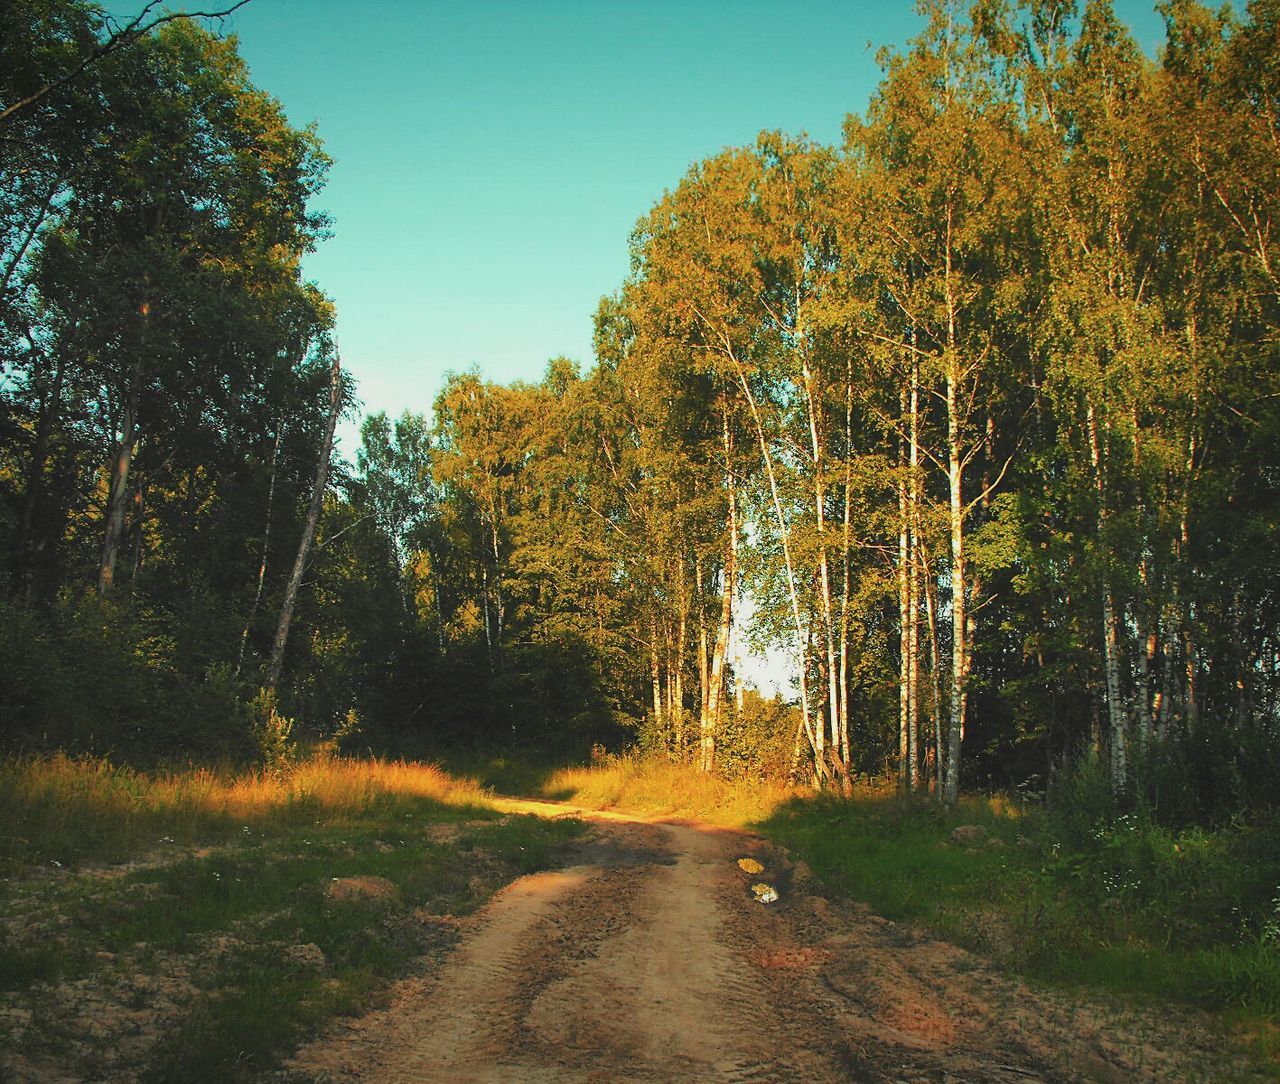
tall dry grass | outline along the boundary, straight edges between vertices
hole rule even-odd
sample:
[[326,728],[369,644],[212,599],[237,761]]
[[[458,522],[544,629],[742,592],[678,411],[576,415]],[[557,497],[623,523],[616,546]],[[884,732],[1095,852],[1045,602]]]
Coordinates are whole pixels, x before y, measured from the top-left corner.
[[0,763],[0,869],[36,863],[71,864],[88,860],[115,861],[168,844],[214,843],[246,830],[269,836],[305,824],[335,825],[372,816],[401,816],[429,801],[443,807],[475,807],[485,805],[486,794],[474,780],[454,778],[432,764],[397,761],[315,758],[280,773],[201,768],[145,773],[99,759],[58,756],[16,759]]
[[797,795],[797,789],[769,780],[728,780],[703,772],[688,764],[634,754],[608,757],[590,766],[559,769],[551,774],[541,787],[543,794],[595,809],[618,809],[650,815],[683,817],[729,827],[741,827],[766,820],[782,803]]

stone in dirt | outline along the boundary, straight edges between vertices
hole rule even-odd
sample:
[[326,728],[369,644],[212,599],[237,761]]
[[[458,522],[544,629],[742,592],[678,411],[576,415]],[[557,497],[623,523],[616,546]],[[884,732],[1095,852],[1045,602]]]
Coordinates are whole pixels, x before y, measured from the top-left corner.
[[779,897],[776,889],[772,886],[762,882],[752,885],[752,891],[757,901],[763,904],[768,904],[777,901]]
[[753,858],[749,857],[742,857],[737,860],[737,865],[746,873],[750,875],[756,875],[762,873],[765,867],[760,862]]
[[329,883],[326,889],[326,895],[332,900],[338,902],[371,901],[392,901],[398,896],[398,890],[395,884],[386,878],[368,875],[343,878],[336,878]]
[[951,836],[953,842],[966,846],[980,843],[988,833],[984,827],[976,825],[964,825],[954,829]]

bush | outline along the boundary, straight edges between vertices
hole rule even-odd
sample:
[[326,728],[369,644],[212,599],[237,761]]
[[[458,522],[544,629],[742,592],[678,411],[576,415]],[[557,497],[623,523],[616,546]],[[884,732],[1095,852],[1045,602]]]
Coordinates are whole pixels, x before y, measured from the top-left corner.
[[[1042,832],[1044,847],[1051,857],[1050,871],[1072,883],[1072,892],[1086,896],[1101,913],[1123,918],[1129,926],[1141,926],[1150,938],[1187,947],[1212,945],[1226,935],[1241,944],[1261,937],[1271,916],[1280,874],[1280,816],[1274,813],[1241,814],[1225,824],[1163,823],[1169,814],[1150,801],[1144,789],[1122,802],[1113,795],[1105,765],[1095,756],[1087,755],[1059,777],[1047,810]],[[1177,779],[1178,759],[1163,756],[1147,779],[1158,780],[1170,790]]]
[[297,747],[291,736],[294,724],[292,719],[279,714],[274,690],[261,689],[250,705],[251,731],[257,749],[258,759],[267,771],[279,777],[296,761]]
[[158,614],[134,612],[87,594],[77,597],[66,594],[45,610],[0,597],[0,751],[11,753],[61,751],[98,756],[110,755],[137,764],[194,758],[242,760],[251,753],[249,719],[242,706],[242,691],[229,669],[216,666],[197,676],[183,674],[174,661],[174,642],[157,631],[166,623]]
[[729,779],[784,779],[789,771],[792,742],[798,722],[798,708],[777,696],[767,699],[754,689],[744,690],[741,710],[732,701],[723,717],[716,744],[716,763],[720,774]]

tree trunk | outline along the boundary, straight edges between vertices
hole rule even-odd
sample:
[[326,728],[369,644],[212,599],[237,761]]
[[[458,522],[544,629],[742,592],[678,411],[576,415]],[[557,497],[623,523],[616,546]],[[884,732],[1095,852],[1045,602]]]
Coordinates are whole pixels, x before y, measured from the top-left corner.
[[928,567],[927,552],[922,551],[923,588],[930,653],[931,713],[933,728],[933,765],[936,796],[941,800],[943,796],[943,765],[942,710],[941,663],[937,621],[936,591],[933,577]]
[[305,571],[323,503],[336,425],[341,409],[341,375],[339,355],[335,351],[332,363],[329,409],[324,436],[318,457],[312,493],[294,565],[283,598],[272,651],[264,686],[268,692],[276,688],[282,668],[285,650],[298,592]]
[[963,470],[959,442],[958,363],[953,356],[950,360],[947,385],[949,516],[951,543],[951,587],[952,655],[951,691],[943,790],[943,802],[949,806],[957,801],[959,790],[962,730],[964,726],[965,692],[968,664],[967,642],[966,579],[963,520],[964,510],[962,495]]
[[685,655],[688,632],[688,617],[689,607],[685,588],[686,584],[685,559],[681,557],[678,567],[677,593],[679,609],[675,653],[672,663],[672,699],[675,722],[677,754],[682,759],[685,751],[684,712],[684,693],[683,682]]
[[[105,533],[99,572],[97,592],[100,597],[109,596],[114,586],[115,568],[124,531],[124,523],[129,475],[137,442],[137,413],[142,375],[142,358],[140,352],[132,366],[130,384],[126,397],[120,437],[113,451],[108,497],[105,513]],[[143,305],[144,328],[147,318],[147,306]]]
[[[839,762],[841,723],[834,613],[827,549],[825,512],[826,498],[826,446],[823,438],[819,403],[815,391],[815,379],[809,364],[807,353],[802,345],[800,349],[801,368],[809,430],[812,461],[812,497],[814,506],[818,553],[818,576],[819,604],[823,635],[821,647],[825,661],[827,712],[827,734],[832,757]],[[839,763],[834,766],[841,776],[847,774],[847,765]]]
[[264,532],[253,600],[242,631],[234,674],[238,678],[241,673],[248,637],[256,619],[263,591],[267,566],[273,515],[274,497],[276,482],[278,457],[281,445],[283,425],[278,423],[274,440],[265,516]]
[[650,622],[650,670],[654,727],[661,737],[665,747],[670,739],[665,731],[663,714],[661,672],[658,648],[657,621],[651,615]]
[[134,555],[130,574],[129,595],[132,598],[137,585],[141,567],[144,543],[145,503],[145,476],[139,471],[137,484],[135,490],[134,509]]
[[53,385],[41,401],[41,409],[26,475],[23,497],[14,548],[15,585],[29,595],[31,590],[32,556],[36,546],[34,537],[35,517],[44,488],[44,475],[49,455],[49,444],[54,424],[59,413],[65,368],[60,355],[55,363]]
[[[1108,574],[1104,566],[1100,574],[1102,579],[1102,608],[1104,663],[1109,726],[1109,758],[1112,789],[1117,794],[1123,794],[1127,786],[1127,747],[1126,714],[1121,689],[1117,617]],[[1108,552],[1105,535],[1108,513],[1097,420],[1092,402],[1087,402],[1086,411],[1090,456],[1098,502],[1097,526],[1103,555]]]
[[496,512],[490,524],[490,533],[491,549],[494,562],[493,571],[494,613],[494,630],[493,651],[497,669],[501,670],[503,666],[503,641],[505,617],[505,605],[502,587],[502,572],[500,552],[500,544]]
[[709,652],[708,633],[705,622],[704,591],[704,581],[700,557],[695,556],[695,590],[699,605],[698,642],[699,708],[698,712],[699,734],[700,739],[699,754],[701,760],[701,739],[707,728],[707,719],[709,695]]
[[723,574],[721,613],[710,668],[705,711],[702,722],[700,747],[701,751],[700,765],[703,772],[714,771],[715,751],[724,680],[724,668],[732,620],[732,603],[736,573],[737,538],[736,499],[731,472],[728,476],[728,533]]
[[844,765],[851,765],[851,751],[849,737],[849,650],[851,586],[852,520],[853,409],[853,372],[851,355],[846,354],[845,413],[845,464],[843,484],[843,513],[841,547],[842,580],[839,637],[839,684],[841,731],[840,738],[840,756]]
[[908,785],[913,792],[920,786],[919,719],[919,655],[920,609],[919,602],[920,570],[918,557],[919,535],[919,360],[912,349],[907,490],[907,526],[908,532],[907,561],[908,630],[907,647],[909,662],[907,670],[908,698],[908,730],[907,739],[909,762]]
[[[909,675],[910,659],[909,633],[910,617],[910,593],[908,573],[909,552],[908,501],[907,493],[906,454],[904,443],[900,439],[898,453],[898,545],[897,578],[899,617],[899,708],[898,731],[898,790],[905,793],[909,788],[909,743],[910,679]],[[899,398],[900,413],[905,413],[906,393],[900,389]]]

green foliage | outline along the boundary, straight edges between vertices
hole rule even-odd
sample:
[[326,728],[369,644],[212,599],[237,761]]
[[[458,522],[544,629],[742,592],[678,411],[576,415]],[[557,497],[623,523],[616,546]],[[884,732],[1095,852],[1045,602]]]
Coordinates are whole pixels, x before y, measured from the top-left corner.
[[164,626],[164,615],[141,613],[87,596],[65,595],[49,608],[32,608],[0,595],[0,742],[7,752],[64,750],[72,753],[111,754],[141,763],[202,757],[212,761],[243,758],[251,750],[249,722],[240,705],[241,690],[226,669],[215,667],[203,674],[186,672],[178,665],[174,643],[156,631]]
[[741,710],[733,700],[726,705],[721,727],[716,737],[716,764],[718,772],[728,779],[756,779],[785,780],[790,770],[793,741],[798,725],[798,709],[778,696],[767,699],[754,689],[746,689]]
[[262,689],[250,703],[251,732],[257,751],[259,761],[268,772],[281,775],[291,766],[297,755],[297,746],[292,737],[294,722],[278,712],[275,691]]

